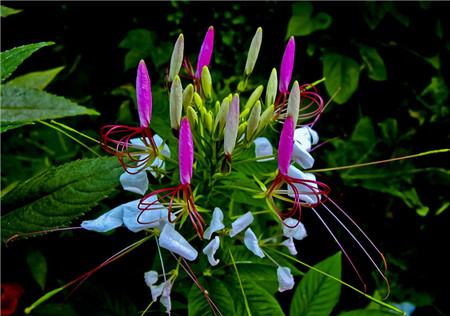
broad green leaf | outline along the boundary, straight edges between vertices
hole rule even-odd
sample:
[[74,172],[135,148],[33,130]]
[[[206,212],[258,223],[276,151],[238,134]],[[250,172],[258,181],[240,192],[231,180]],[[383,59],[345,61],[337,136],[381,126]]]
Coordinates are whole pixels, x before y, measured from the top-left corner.
[[357,309],[359,310],[355,310],[343,312],[338,315],[340,316],[389,316],[396,315],[391,312],[378,310],[364,309]]
[[48,86],[64,67],[58,67],[51,69],[37,72],[33,72],[20,76],[16,77],[13,79],[7,82],[8,85],[19,86],[32,89],[43,90]]
[[38,120],[55,119],[70,116],[85,115],[100,115],[97,111],[79,105],[65,98],[47,93],[42,91],[15,86],[4,85],[1,90],[2,107],[0,109],[2,129],[10,129],[15,127],[19,124],[23,124]]
[[318,30],[322,30],[326,29],[330,26],[332,21],[332,17],[324,12],[320,12],[314,16],[312,15],[313,11],[313,7],[310,2],[297,2],[293,4],[293,14],[288,23],[286,38],[290,36],[306,36]]
[[27,263],[34,280],[35,280],[42,290],[46,289],[45,288],[47,272],[47,263],[46,259],[42,253],[42,252],[36,249],[32,249],[27,255]]
[[338,92],[333,101],[339,104],[346,103],[357,89],[359,81],[360,67],[356,61],[351,58],[339,54],[331,53],[325,55],[323,59],[323,75],[326,79],[325,84],[327,91],[330,96]]
[[[313,270],[310,270],[302,279],[295,291],[290,308],[290,315],[293,316],[299,315],[306,316],[324,316],[329,315],[338,301],[340,294],[341,284]],[[341,279],[341,254],[340,252],[317,264],[315,267],[337,278]]]
[[[208,292],[210,298],[218,308],[222,315],[236,315],[234,304],[229,291],[222,281],[215,278],[199,277],[199,282]],[[197,286],[193,283],[188,295],[188,315],[200,316],[204,315],[206,316],[214,314],[204,295]]]
[[123,171],[116,158],[98,158],[94,159],[83,159],[68,163],[61,166],[48,169],[17,186],[2,198],[2,211],[7,214],[2,217],[1,225],[2,231],[2,239],[6,240],[13,235],[19,233],[28,233],[67,225],[88,211],[109,195],[119,183],[119,176]]
[[43,47],[49,46],[54,44],[54,42],[41,42],[39,43],[31,44],[17,47],[0,53],[1,67],[1,81],[3,81],[9,77],[17,68],[21,64],[36,51]]
[[384,62],[382,58],[379,54],[377,50],[372,47],[364,46],[360,48],[360,54],[368,71],[368,75],[372,80],[379,81],[383,81],[387,79],[387,74]]
[[24,10],[16,9],[15,9],[1,5],[0,8],[0,15],[1,17],[5,17],[19,13],[23,11]]

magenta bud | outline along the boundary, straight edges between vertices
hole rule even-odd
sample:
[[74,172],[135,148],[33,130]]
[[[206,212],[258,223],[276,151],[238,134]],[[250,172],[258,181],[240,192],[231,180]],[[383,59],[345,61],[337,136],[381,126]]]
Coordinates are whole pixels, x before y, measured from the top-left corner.
[[278,165],[280,173],[287,176],[292,156],[294,141],[294,132],[295,126],[294,119],[290,116],[288,116],[285,121],[280,136],[279,144],[278,149]]
[[193,164],[194,154],[194,148],[192,135],[190,126],[188,118],[184,117],[181,121],[179,136],[179,157],[180,179],[181,184],[189,184],[192,177]]
[[142,59],[139,63],[138,68],[136,83],[136,93],[138,110],[140,122],[140,126],[146,128],[149,126],[151,118],[152,112],[152,104],[151,83],[150,78],[145,63]]
[[295,41],[293,36],[291,36],[286,46],[282,59],[280,71],[279,90],[280,93],[287,93],[290,83],[292,75],[294,65],[295,51]]
[[203,67],[205,66],[209,66],[211,59],[213,50],[214,42],[214,27],[210,25],[204,39],[198,56],[197,67],[195,77],[198,79],[200,79]]

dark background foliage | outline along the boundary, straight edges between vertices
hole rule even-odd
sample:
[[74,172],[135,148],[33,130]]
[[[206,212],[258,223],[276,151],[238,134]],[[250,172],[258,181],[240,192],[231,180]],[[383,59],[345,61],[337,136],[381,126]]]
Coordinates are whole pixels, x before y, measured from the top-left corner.
[[[289,20],[304,11],[289,2],[213,2],[167,2],[89,3],[2,2],[24,12],[2,19],[2,51],[20,45],[42,41],[55,41],[56,45],[38,52],[18,70],[18,74],[65,65],[65,68],[47,90],[98,110],[101,117],[66,119],[66,123],[95,137],[102,124],[114,122],[128,123],[136,120],[135,109],[127,86],[134,84],[136,60],[144,57],[149,65],[153,84],[162,88],[167,64],[175,38],[181,30],[185,36],[186,54],[194,60],[208,25],[215,25],[216,37],[212,71],[215,82],[242,72],[248,46],[256,28],[262,26],[265,36],[254,76],[268,78],[271,68],[279,66],[287,35],[296,35],[297,52],[294,76],[302,82],[312,82],[323,77],[323,64],[328,54],[339,54],[355,60],[360,72],[357,88],[342,104],[332,103],[316,127],[323,139],[340,138],[318,150],[316,166],[322,168],[383,159],[446,147],[449,143],[449,108],[448,104],[449,68],[449,5],[445,3],[416,2],[412,3],[337,3],[315,2],[306,25],[293,26]],[[418,306],[415,315],[445,315],[448,311],[448,259],[444,256],[447,248],[449,174],[444,168],[449,157],[445,154],[351,171],[324,174],[336,197],[385,251],[390,262],[390,277],[393,289],[392,301],[409,300]],[[32,250],[40,250],[48,263],[47,290],[83,272],[125,245],[132,235],[123,231],[107,237],[77,232],[15,243],[13,247],[2,250],[2,281],[20,282],[26,290],[22,305],[26,306],[42,292],[32,279],[26,258]],[[153,261],[154,248],[145,246],[136,252],[95,276],[70,297],[69,302],[79,314],[131,315],[145,307],[149,299],[149,292],[141,281],[143,273]],[[42,169],[90,155],[77,145],[40,125],[13,130],[2,135],[2,187],[27,179]],[[306,262],[317,262],[335,251],[334,245],[319,228],[308,225],[309,238],[302,246],[301,253]],[[373,81],[360,53],[361,47],[376,48],[385,66],[386,77]],[[363,307],[367,302],[356,302],[352,293],[344,290],[341,303],[343,309]],[[127,199],[122,194],[95,209],[99,213]],[[283,306],[288,306],[289,294],[278,296]],[[344,279],[352,280],[351,271],[344,270]],[[322,84],[319,91],[327,98],[327,91]]]

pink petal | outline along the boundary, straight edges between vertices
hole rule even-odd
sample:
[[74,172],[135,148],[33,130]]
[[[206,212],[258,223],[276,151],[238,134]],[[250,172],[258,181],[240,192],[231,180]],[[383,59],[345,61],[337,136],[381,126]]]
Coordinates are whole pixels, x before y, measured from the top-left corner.
[[286,119],[281,132],[278,149],[278,165],[280,173],[284,175],[287,175],[291,160],[292,156],[294,141],[293,137],[294,135],[294,129],[295,127],[293,118],[289,115]]
[[198,58],[196,73],[196,78],[200,78],[203,67],[204,66],[209,66],[211,59],[213,50],[214,42],[214,27],[210,26],[206,34],[199,53]]
[[180,176],[180,180],[182,184],[189,184],[192,177],[193,162],[194,156],[194,148],[192,136],[189,121],[185,116],[181,122],[179,137],[179,160]]
[[152,112],[152,104],[151,83],[149,75],[144,61],[142,59],[139,63],[138,68],[136,83],[136,91],[138,110],[140,122],[140,126],[145,128],[149,126],[151,118]]
[[294,64],[295,52],[295,41],[293,36],[291,36],[286,46],[283,56],[280,71],[280,75],[279,90],[282,94],[288,92],[288,88],[291,80]]

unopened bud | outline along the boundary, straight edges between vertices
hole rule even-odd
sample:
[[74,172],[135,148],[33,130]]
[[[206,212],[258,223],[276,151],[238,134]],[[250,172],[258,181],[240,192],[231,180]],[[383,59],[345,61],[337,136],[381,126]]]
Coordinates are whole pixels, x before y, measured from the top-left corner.
[[273,68],[267,84],[265,102],[266,100],[266,106],[270,106],[270,105],[274,104],[276,98],[278,82],[277,77],[277,73],[276,68]]
[[262,29],[263,28],[259,27],[256,32],[252,40],[249,50],[245,67],[245,75],[249,76],[252,72],[256,63],[261,45],[262,39]]
[[170,81],[173,81],[178,74],[180,70],[183,61],[184,43],[184,39],[183,34],[180,34],[174,46],[174,48],[172,54],[170,63],[169,78]]
[[175,130],[179,129],[180,125],[182,110],[182,99],[183,91],[180,79],[178,75],[176,75],[172,84],[170,92],[170,120],[171,128]]
[[183,92],[183,106],[185,109],[186,110],[188,106],[190,106],[192,103],[193,98],[194,94],[194,88],[192,84],[190,84],[186,86]]
[[262,114],[260,118],[260,120],[257,133],[258,133],[264,129],[272,120],[274,116],[274,104],[268,106],[264,112]]
[[299,85],[297,81],[295,81],[292,87],[291,92],[289,96],[287,110],[287,115],[292,117],[294,121],[294,124],[296,124],[298,119],[300,103],[300,90]]
[[194,128],[196,125],[198,121],[198,116],[195,110],[192,106],[188,106],[187,109],[187,115],[191,128]]
[[245,119],[251,110],[254,104],[258,101],[262,94],[264,87],[265,86],[261,85],[257,87],[250,96],[247,102],[241,115],[242,118]]
[[202,70],[201,78],[201,82],[204,95],[207,99],[211,99],[212,87],[212,79],[209,70],[207,66],[204,66]]
[[213,119],[212,112],[210,111],[207,113],[206,114],[204,119],[206,128],[211,134],[213,130]]
[[223,99],[222,103],[217,114],[214,124],[214,130],[216,130],[218,124],[221,131],[223,129],[225,124],[228,111],[229,110],[230,100],[231,98],[232,100],[232,96],[230,93],[230,95]]
[[224,140],[224,151],[227,156],[231,156],[235,146],[237,137],[239,121],[239,95],[235,94],[230,105],[227,115],[226,120]]
[[250,114],[248,121],[247,129],[246,138],[249,142],[254,135],[258,127],[261,114],[261,102],[257,101]]
[[247,122],[244,122],[239,125],[237,139],[240,139],[241,135],[246,131],[248,124]]
[[203,102],[201,96],[196,92],[194,92],[194,98],[193,96],[194,102],[194,104],[198,107],[196,108],[201,109],[203,106]]

